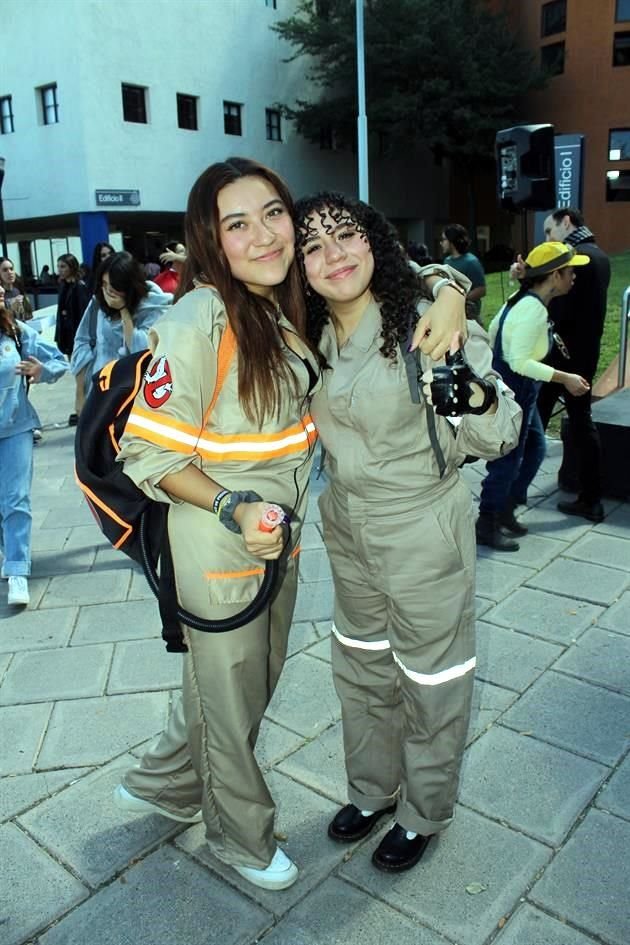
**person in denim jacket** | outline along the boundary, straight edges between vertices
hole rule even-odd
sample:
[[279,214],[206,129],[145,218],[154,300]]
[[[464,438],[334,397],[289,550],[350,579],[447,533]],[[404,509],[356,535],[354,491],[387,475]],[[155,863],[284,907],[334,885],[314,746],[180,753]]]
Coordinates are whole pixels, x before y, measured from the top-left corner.
[[25,605],[29,603],[28,581],[31,565],[31,533],[32,523],[30,493],[33,465],[33,430],[39,427],[40,421],[28,396],[29,384],[42,382],[53,383],[69,368],[63,354],[53,345],[43,342],[35,329],[17,320],[13,311],[6,306],[4,288],[0,285],[0,475],[4,484],[0,494],[0,537],[4,554],[1,577],[8,578],[8,605]]

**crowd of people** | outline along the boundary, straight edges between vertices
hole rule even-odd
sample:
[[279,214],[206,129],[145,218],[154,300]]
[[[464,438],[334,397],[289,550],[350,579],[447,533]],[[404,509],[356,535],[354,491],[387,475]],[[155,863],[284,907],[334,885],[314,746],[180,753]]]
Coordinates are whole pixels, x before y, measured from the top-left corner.
[[[203,822],[211,852],[252,884],[275,891],[293,885],[299,872],[274,835],[275,806],[254,754],[260,724],[283,669],[296,596],[300,537],[317,440],[321,442],[327,486],[319,500],[324,542],[330,558],[335,594],[331,640],[333,680],[341,703],[348,801],[327,826],[331,840],[349,844],[366,836],[386,814],[394,821],[371,857],[375,868],[394,873],[412,868],[452,820],[470,712],[475,662],[475,542],[508,552],[525,529],[514,515],[544,457],[544,432],[537,405],[541,384],[562,386],[577,403],[588,395],[594,372],[548,361],[550,306],[573,291],[575,270],[594,263],[560,217],[547,231],[548,240],[518,263],[521,285],[485,332],[479,321],[486,280],[463,227],[449,224],[442,233],[443,262],[432,263],[425,246],[405,250],[384,215],[361,201],[325,192],[295,202],[278,174],[250,159],[234,158],[207,167],[190,190],[183,243],[167,244],[153,280],[134,256],[99,242],[87,281],[71,253],[58,258],[59,301],[54,346],[38,339],[10,260],[0,260],[0,462],[11,484],[1,497],[3,576],[9,578],[9,604],[28,604],[33,429],[39,424],[28,395],[29,383],[54,381],[69,368],[77,383],[69,425],[75,425],[95,373],[111,360],[149,348],[153,357],[131,410],[118,459],[128,477],[150,498],[168,504],[168,533],[180,606],[208,620],[239,613],[256,596],[266,560],[279,561],[279,575],[271,600],[258,615],[230,633],[205,633],[185,625],[182,691],[161,737],[115,789],[114,802],[128,812],[158,813],[181,822]],[[460,467],[470,456],[488,461],[478,520]],[[593,489],[581,493],[569,514],[598,510]],[[285,520],[269,529],[259,525],[271,505],[280,507]]]

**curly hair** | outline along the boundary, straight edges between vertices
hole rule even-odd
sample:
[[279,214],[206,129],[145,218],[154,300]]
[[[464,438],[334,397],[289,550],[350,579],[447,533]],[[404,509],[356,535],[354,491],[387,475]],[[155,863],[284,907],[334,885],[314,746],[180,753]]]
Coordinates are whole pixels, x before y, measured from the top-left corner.
[[330,320],[330,309],[326,300],[311,288],[306,277],[302,250],[308,238],[313,235],[313,225],[318,216],[322,224],[327,213],[338,224],[346,223],[355,227],[368,242],[374,258],[374,272],[370,289],[381,310],[382,325],[380,353],[395,362],[399,343],[407,339],[411,327],[417,319],[417,301],[422,297],[430,299],[423,282],[410,265],[395,229],[380,212],[365,203],[334,192],[321,192],[297,201],[294,214],[298,263],[305,288],[307,311],[307,333],[310,341],[315,345],[319,344],[325,324]]

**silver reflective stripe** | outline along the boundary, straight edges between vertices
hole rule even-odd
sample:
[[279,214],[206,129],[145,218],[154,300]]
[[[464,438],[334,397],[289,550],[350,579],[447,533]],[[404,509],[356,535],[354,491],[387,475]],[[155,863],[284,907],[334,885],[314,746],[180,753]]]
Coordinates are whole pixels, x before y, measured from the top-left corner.
[[341,634],[333,622],[332,627],[332,632],[340,643],[345,646],[366,650],[387,650],[391,648],[388,640],[371,642],[354,639]]
[[461,664],[452,667],[433,674],[426,674],[415,672],[406,668],[397,655],[393,653],[394,660],[408,677],[419,684],[433,686],[442,684],[456,678],[463,676],[474,668],[476,664],[476,658],[474,657]]

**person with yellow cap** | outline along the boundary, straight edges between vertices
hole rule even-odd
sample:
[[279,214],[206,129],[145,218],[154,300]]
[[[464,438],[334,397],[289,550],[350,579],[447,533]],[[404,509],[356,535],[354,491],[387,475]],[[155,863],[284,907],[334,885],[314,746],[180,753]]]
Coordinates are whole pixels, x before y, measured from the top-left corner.
[[482,484],[479,517],[476,524],[477,543],[504,552],[518,551],[519,545],[512,536],[523,536],[528,530],[515,518],[514,511],[517,505],[526,503],[527,491],[545,457],[545,436],[536,402],[541,383],[548,382],[560,383],[574,396],[581,396],[589,390],[589,383],[580,375],[558,370],[542,362],[549,351],[553,327],[548,319],[547,306],[553,298],[565,295],[571,290],[575,277],[573,267],[589,264],[589,256],[577,254],[570,245],[552,241],[536,246],[527,256],[524,273],[519,290],[510,297],[490,325],[489,332],[494,351],[493,367],[513,390],[523,413],[522,427],[517,447],[509,453],[487,463],[487,475]]

